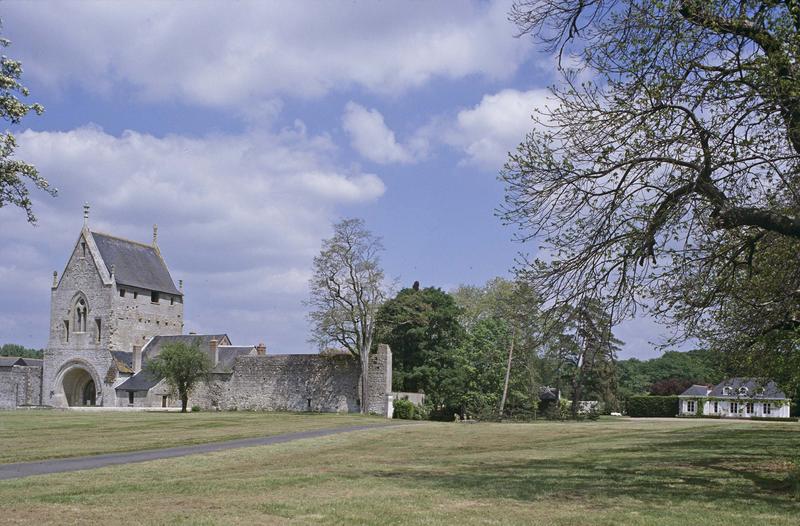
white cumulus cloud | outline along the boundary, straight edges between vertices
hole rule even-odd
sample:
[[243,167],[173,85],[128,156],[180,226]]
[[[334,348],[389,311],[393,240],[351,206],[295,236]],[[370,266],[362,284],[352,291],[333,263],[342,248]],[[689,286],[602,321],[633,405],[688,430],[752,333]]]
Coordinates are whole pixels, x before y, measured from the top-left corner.
[[23,60],[27,75],[56,89],[75,84],[93,92],[108,92],[118,86],[134,87],[134,94],[147,99],[177,101],[208,106],[243,109],[275,96],[314,97],[355,87],[377,93],[394,94],[423,85],[433,79],[460,79],[474,74],[490,80],[509,78],[526,58],[530,44],[514,37],[514,27],[506,20],[510,1],[481,2],[474,0],[432,3],[390,2],[319,2],[314,4],[258,1],[234,2],[203,1],[189,2],[59,2],[9,3],[4,5],[4,30],[14,41],[14,56]]
[[498,169],[502,167],[507,158],[508,152],[513,151],[517,146],[533,128],[535,123],[531,118],[537,108],[543,109],[548,102],[549,91],[542,89],[522,91],[513,89],[506,89],[494,94],[484,95],[480,103],[471,108],[460,111],[452,121],[447,123],[441,133],[442,140],[451,146],[461,150],[465,156],[465,161],[487,168]]
[[372,161],[383,164],[392,163],[408,163],[414,161],[414,156],[408,148],[398,143],[393,132],[385,123],[382,114],[375,109],[367,109],[362,106],[351,101],[346,106],[342,119],[343,127],[350,137],[352,147],[363,157]]
[[314,350],[302,344],[308,331],[302,301],[306,296],[306,282],[313,256],[318,252],[321,239],[330,235],[330,225],[348,206],[369,204],[386,192],[379,176],[343,168],[335,162],[336,149],[326,135],[310,136],[300,122],[293,127],[276,132],[252,131],[237,135],[157,136],[128,130],[116,137],[93,125],[62,132],[26,131],[18,135],[20,157],[34,164],[60,191],[56,200],[37,193],[34,207],[40,221],[37,227],[28,226],[18,209],[0,208],[0,284],[4,293],[0,303],[3,312],[13,312],[13,320],[0,325],[0,342],[34,333],[43,345],[47,336],[49,287],[53,269],[61,271],[82,224],[82,203],[91,203],[91,228],[147,242],[152,224],[158,223],[160,245],[174,278],[186,280],[186,330],[228,331],[235,342],[250,343],[263,339],[277,352],[301,352]]

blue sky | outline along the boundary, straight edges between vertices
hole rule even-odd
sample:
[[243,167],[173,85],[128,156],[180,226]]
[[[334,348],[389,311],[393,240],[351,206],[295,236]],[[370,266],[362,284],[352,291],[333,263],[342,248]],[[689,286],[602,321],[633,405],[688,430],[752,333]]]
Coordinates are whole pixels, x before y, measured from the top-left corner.
[[[531,126],[530,113],[547,102],[546,87],[556,81],[554,57],[538,52],[531,41],[514,37],[515,29],[507,20],[508,2],[135,2],[5,2],[0,5],[4,36],[13,41],[6,54],[23,61],[24,81],[47,113],[29,118],[18,129],[19,157],[33,163],[60,192],[56,199],[35,193],[36,228],[27,225],[19,209],[0,208],[0,341],[43,347],[47,341],[51,271],[61,271],[82,224],[82,203],[90,202],[92,229],[149,242],[153,222],[159,225],[159,244],[175,279],[185,280],[187,332],[225,332],[238,344],[265,342],[274,353],[311,352],[304,304],[312,259],[334,220],[360,216],[384,241],[386,274],[406,286],[415,281],[449,290],[461,283],[480,284],[497,275],[507,276],[518,251],[536,249],[511,242],[513,233],[493,216],[504,195],[496,176],[509,149],[513,149]],[[647,319],[627,322],[615,331],[627,344],[621,357],[656,355],[648,342],[659,339],[660,329]]]

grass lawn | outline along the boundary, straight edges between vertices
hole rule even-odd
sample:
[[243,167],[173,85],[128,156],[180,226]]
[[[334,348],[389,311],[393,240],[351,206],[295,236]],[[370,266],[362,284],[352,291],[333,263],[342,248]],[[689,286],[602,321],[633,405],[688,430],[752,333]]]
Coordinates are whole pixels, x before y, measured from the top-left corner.
[[384,418],[352,415],[292,413],[220,412],[177,413],[145,412],[92,412],[36,410],[32,411],[0,411],[0,463],[5,463],[139,450],[279,434],[317,429],[387,422]]
[[[665,524],[670,525],[799,524],[800,504],[789,490],[787,456],[796,454],[800,445],[799,424],[696,420],[615,419],[591,423],[500,424],[424,424],[376,429],[271,446],[250,448],[87,471],[0,482],[0,515],[3,523],[202,524],[556,524]],[[237,414],[238,418],[271,420],[272,414]]]

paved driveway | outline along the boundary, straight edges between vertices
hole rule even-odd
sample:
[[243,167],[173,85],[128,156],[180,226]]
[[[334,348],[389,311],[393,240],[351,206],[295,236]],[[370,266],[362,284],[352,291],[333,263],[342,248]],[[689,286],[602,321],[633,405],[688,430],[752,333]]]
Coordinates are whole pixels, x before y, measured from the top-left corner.
[[0,480],[20,478],[29,476],[91,469],[114,465],[185,456],[237,448],[259,446],[283,443],[302,439],[320,437],[350,432],[390,426],[394,424],[373,424],[306,431],[272,436],[241,439],[211,443],[132,452],[107,454],[85,457],[58,459],[0,465]]

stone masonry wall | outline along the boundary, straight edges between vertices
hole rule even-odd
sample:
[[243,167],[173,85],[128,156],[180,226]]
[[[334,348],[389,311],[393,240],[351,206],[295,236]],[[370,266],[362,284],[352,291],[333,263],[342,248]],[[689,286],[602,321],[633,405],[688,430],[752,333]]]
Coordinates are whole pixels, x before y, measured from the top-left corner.
[[37,405],[41,405],[41,388],[42,368],[33,366],[17,366],[0,369],[0,409],[13,409],[18,406]]
[[388,345],[383,344],[379,344],[377,352],[370,357],[369,381],[368,386],[368,412],[383,415],[391,418],[393,411],[393,405],[391,397],[392,387],[392,358],[391,351]]
[[[113,283],[105,280],[92,254],[91,238],[84,229],[56,288],[52,288],[49,342],[44,356],[42,405],[64,405],[65,401],[58,396],[57,376],[68,362],[79,364],[95,378],[98,405],[114,405],[115,395],[112,385],[103,381],[112,363],[111,356],[108,352],[110,330],[113,325],[112,310]],[[86,332],[75,332],[74,303],[79,292],[83,294],[88,305]],[[97,318],[100,322],[99,339],[96,322]],[[64,321],[69,321],[69,335],[66,329]],[[81,242],[87,242],[85,253]]]
[[265,356],[248,356],[237,358],[231,378],[226,382],[217,382],[221,389],[219,404],[220,409],[236,408],[242,410],[258,409],[263,410],[338,412],[358,412],[358,395],[359,368],[357,360],[349,356],[291,355],[269,355]]
[[[330,412],[356,412],[360,410],[359,401],[360,368],[357,360],[349,355],[321,356],[323,355],[303,355],[240,356],[235,362],[232,374],[215,374],[209,383],[198,386],[190,397],[190,405],[198,405],[205,409],[272,410]],[[369,384],[370,394],[369,411],[391,417],[391,350],[383,344],[371,359]]]

